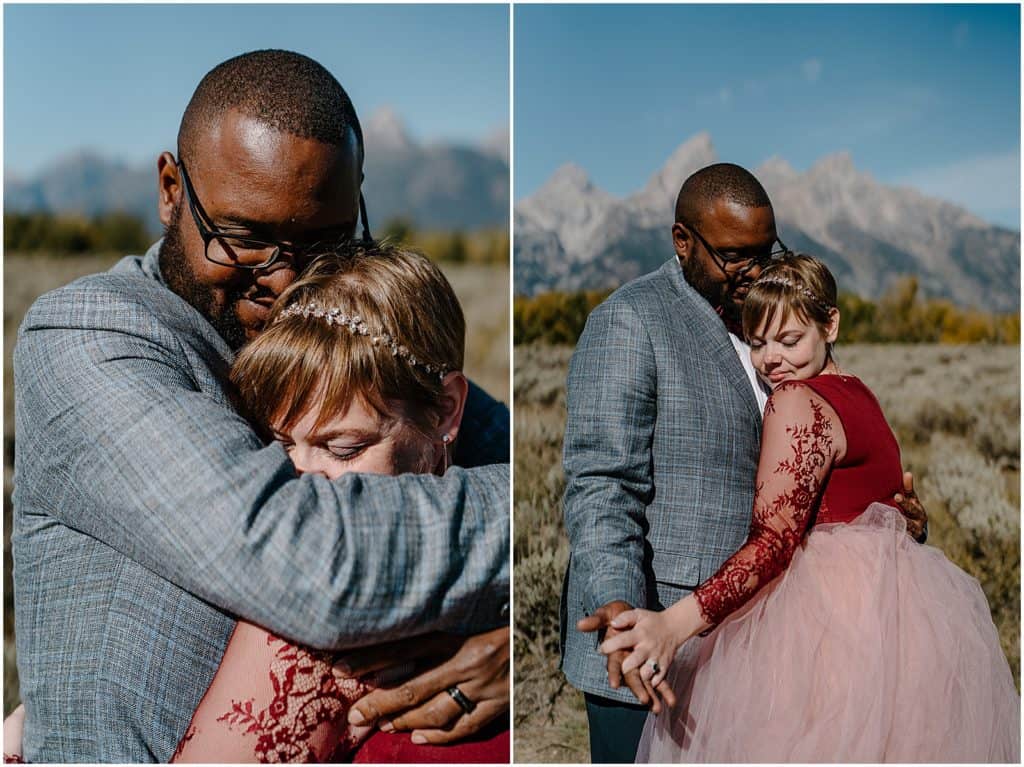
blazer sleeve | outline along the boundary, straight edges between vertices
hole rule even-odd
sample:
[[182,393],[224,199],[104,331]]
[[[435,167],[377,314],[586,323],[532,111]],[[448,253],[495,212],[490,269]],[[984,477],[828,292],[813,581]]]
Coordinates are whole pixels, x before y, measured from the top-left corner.
[[643,567],[645,510],[653,494],[651,451],[656,412],[656,368],[651,342],[639,317],[629,304],[613,297],[592,312],[572,358],[567,385],[567,425],[564,442],[564,465],[567,483],[564,498],[564,513],[575,579],[583,585],[587,613],[611,601],[624,600],[634,606],[646,606],[646,585]]
[[19,464],[15,495],[23,506],[97,539],[196,596],[296,642],[328,650],[364,645],[435,630],[478,632],[504,622],[509,594],[509,467],[499,463],[472,469],[452,468],[443,477],[348,475],[333,482],[313,474],[297,478],[284,450],[276,443],[265,447],[245,422],[220,400],[200,390],[174,334],[156,332],[159,321],[127,303],[123,293],[88,293],[94,308],[87,313],[75,292],[49,294],[36,302],[22,326],[14,356]]

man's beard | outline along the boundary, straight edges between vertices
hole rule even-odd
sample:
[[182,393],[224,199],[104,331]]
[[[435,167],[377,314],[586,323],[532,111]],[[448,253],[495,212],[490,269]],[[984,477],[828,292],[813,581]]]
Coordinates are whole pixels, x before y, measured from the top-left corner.
[[702,265],[693,258],[679,260],[686,280],[715,310],[719,314],[727,328],[731,331],[738,334],[742,324],[742,305],[733,300],[728,282],[719,282],[712,279]]
[[246,341],[246,332],[237,315],[236,307],[243,294],[239,288],[231,287],[224,290],[222,302],[210,287],[198,281],[188,263],[181,234],[181,206],[176,206],[173,211],[170,224],[166,227],[158,255],[160,271],[169,288],[190,304],[207,319],[232,350],[238,350]]

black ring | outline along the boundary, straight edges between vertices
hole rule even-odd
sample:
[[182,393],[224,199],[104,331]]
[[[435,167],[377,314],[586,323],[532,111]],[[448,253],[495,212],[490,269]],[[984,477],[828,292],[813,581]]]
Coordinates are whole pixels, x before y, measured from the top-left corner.
[[447,689],[447,693],[456,701],[466,714],[470,714],[475,710],[476,706],[457,686],[453,686]]

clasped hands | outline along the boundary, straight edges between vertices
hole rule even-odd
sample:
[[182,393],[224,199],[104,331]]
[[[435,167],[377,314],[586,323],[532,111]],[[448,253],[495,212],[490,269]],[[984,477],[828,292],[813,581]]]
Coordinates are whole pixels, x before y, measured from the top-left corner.
[[[678,649],[688,637],[683,627],[675,625],[674,614],[634,608],[622,600],[608,603],[577,623],[577,630],[584,632],[599,632],[599,651],[607,656],[606,665],[610,687],[618,690],[624,681],[641,705],[649,706],[656,715],[666,706],[670,708],[676,705],[676,696],[666,680],[666,675]],[[657,672],[650,662],[657,663]]]
[[[641,705],[649,706],[654,713],[660,713],[663,706],[673,707],[677,700],[665,677],[679,647],[700,628],[695,619],[689,620],[685,610],[679,613],[673,608],[660,612],[638,609],[624,601],[618,600],[607,603],[577,623],[577,630],[584,632],[598,632],[599,651],[607,656],[606,665],[610,687],[618,690],[624,681]],[[903,476],[903,492],[893,497],[906,521],[908,533],[919,542],[923,542],[927,532],[927,514],[914,490],[912,472],[905,472]]]
[[[348,678],[359,677],[416,659],[437,658],[438,663],[397,684],[382,686],[357,701],[350,710],[348,720],[351,725],[362,727],[376,726],[384,732],[412,731],[412,742],[420,744],[445,744],[461,740],[477,732],[509,709],[509,651],[510,629],[506,626],[476,635],[464,637],[438,633],[388,643],[346,653],[334,663],[335,676]],[[456,686],[474,706],[472,712],[466,712],[447,690]]]

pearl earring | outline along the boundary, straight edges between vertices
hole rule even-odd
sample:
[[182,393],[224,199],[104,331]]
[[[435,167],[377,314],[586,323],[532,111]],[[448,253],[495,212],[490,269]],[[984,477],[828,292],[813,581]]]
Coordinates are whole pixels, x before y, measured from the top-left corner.
[[448,446],[450,442],[451,438],[447,433],[442,436],[442,447],[444,458],[442,474],[446,473],[448,466]]

